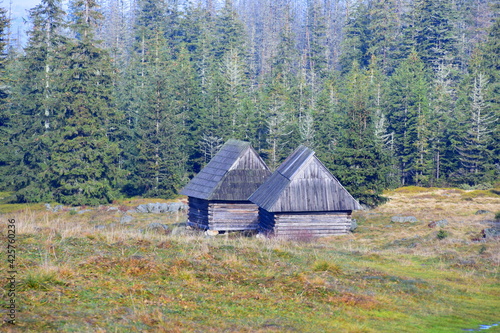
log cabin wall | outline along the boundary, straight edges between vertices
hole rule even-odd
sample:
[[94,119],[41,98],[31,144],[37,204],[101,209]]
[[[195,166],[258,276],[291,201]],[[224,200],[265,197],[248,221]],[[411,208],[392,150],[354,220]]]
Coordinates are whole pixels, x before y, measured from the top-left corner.
[[188,205],[189,205],[187,226],[188,225],[195,228],[206,230],[209,226],[209,201],[192,197],[188,197]]
[[259,225],[258,216],[258,207],[254,204],[247,201],[237,201],[233,202],[223,201],[211,201],[189,197],[188,225],[192,227],[205,230],[232,231],[257,230]]
[[259,231],[265,234],[286,238],[296,238],[302,236],[309,236],[320,237],[336,235],[343,235],[348,233],[350,229],[352,221],[351,216],[351,211],[339,212],[300,212],[272,213],[260,208],[259,211]]
[[248,201],[244,201],[240,202],[209,202],[209,212],[208,221],[209,229],[221,231],[234,231],[257,230],[259,225],[258,216],[258,206]]
[[259,207],[259,231],[264,234],[266,235],[270,235],[274,233],[275,221],[275,214],[264,209]]
[[351,226],[351,212],[340,212],[315,212],[293,213],[275,213],[274,216],[275,223],[274,230],[274,235],[278,237],[293,238],[303,236],[309,236],[320,237],[336,235],[343,235],[348,233]]

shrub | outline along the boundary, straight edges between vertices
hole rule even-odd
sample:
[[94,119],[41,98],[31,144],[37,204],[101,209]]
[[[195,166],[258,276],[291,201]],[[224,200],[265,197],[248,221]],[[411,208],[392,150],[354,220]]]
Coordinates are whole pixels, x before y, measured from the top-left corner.
[[492,184],[488,183],[484,183],[482,184],[478,184],[474,185],[464,184],[459,185],[458,187],[464,190],[488,190],[492,188],[493,186]]
[[499,211],[495,213],[495,220],[500,221],[500,211]]
[[437,234],[437,238],[440,240],[444,239],[444,238],[448,237],[448,232],[445,232],[447,231],[441,229]]

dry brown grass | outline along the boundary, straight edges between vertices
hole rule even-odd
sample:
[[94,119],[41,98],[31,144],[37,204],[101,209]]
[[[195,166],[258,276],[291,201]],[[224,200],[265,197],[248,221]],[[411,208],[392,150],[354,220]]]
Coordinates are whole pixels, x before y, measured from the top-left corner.
[[[492,194],[489,196],[482,196],[476,197],[471,200],[464,200],[464,194],[472,193],[477,191],[467,191],[456,189],[444,189],[432,188],[428,189],[420,188],[417,193],[408,193],[403,190],[396,190],[385,193],[385,196],[391,198],[389,202],[377,208],[376,212],[383,214],[391,214],[412,215],[423,221],[429,221],[442,219],[446,218],[452,221],[461,221],[465,219],[471,222],[475,222],[483,220],[486,218],[493,219],[495,212],[500,210],[500,196]],[[493,212],[486,215],[473,215],[479,210],[487,210]]]

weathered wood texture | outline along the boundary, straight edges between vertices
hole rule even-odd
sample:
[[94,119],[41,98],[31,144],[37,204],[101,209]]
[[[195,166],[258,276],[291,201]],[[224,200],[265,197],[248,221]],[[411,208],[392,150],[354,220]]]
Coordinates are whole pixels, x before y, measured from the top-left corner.
[[324,212],[308,212],[296,213],[292,212],[282,213],[277,213],[269,212],[259,207],[259,229],[262,233],[273,235],[277,237],[291,238],[312,237],[319,237],[335,235],[342,235],[348,233],[352,222],[350,211]]
[[258,229],[258,207],[254,204],[247,201],[236,201],[232,202],[224,201],[211,201],[189,197],[188,225],[197,228],[205,230],[231,231],[254,230]]
[[191,197],[208,200],[246,201],[251,194],[268,178],[271,173],[261,158],[255,151],[248,142],[233,140],[229,140],[212,159],[184,188],[180,193]]
[[304,212],[349,211],[361,208],[359,204],[341,184],[317,158],[313,151],[301,145],[248,199],[269,212]]

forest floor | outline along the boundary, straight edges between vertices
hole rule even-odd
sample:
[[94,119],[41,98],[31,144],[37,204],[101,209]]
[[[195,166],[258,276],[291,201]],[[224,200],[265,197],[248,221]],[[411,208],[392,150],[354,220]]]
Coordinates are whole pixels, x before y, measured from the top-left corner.
[[[468,191],[449,189],[407,187],[388,192],[389,202],[373,210],[355,212],[358,228],[352,234],[315,240],[307,237],[296,240],[263,239],[235,234],[228,234],[211,237],[184,228],[185,213],[151,214],[124,211],[139,204],[158,200],[127,200],[114,204],[115,208],[81,209],[82,213],[70,210],[47,211],[43,205],[25,206],[0,205],[1,256],[2,273],[0,314],[5,321],[9,319],[9,305],[14,299],[16,324],[2,323],[0,329],[4,332],[442,332],[483,331],[486,325],[494,325],[485,332],[500,332],[500,239],[483,238],[483,230],[494,225],[495,214],[500,210],[499,191]],[[15,260],[8,262],[8,224],[15,224]],[[417,222],[408,223],[390,222],[395,215],[416,217]],[[152,223],[168,224],[168,230],[146,228]],[[124,214],[132,216],[127,222],[119,223]],[[429,224],[437,221],[444,225],[431,228]],[[11,276],[16,282],[12,292]]]

